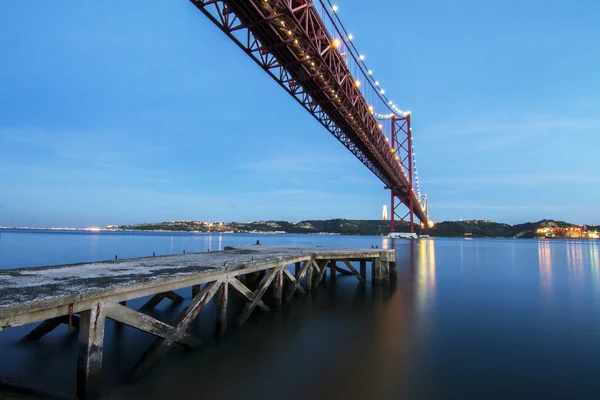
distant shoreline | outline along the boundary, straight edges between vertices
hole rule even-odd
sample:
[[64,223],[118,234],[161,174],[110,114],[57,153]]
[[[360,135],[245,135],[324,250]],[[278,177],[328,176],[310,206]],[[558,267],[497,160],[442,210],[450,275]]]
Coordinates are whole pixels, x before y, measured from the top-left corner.
[[[134,233],[141,232],[204,234],[221,235],[234,234],[267,235],[298,234],[306,235],[343,236],[372,236],[376,237],[387,236],[390,232],[391,225],[389,220],[365,220],[334,219],[330,220],[305,220],[298,223],[283,221],[228,222],[176,221],[127,225],[109,225],[105,227],[71,228],[0,227],[0,230],[49,232],[113,232]],[[519,224],[508,224],[485,220],[445,221],[432,225],[428,234],[433,237],[514,238],[567,239],[600,239],[600,225],[576,225],[562,221],[544,220]],[[404,222],[396,222],[396,232],[410,232],[409,225]],[[425,233],[417,223],[414,231]]]

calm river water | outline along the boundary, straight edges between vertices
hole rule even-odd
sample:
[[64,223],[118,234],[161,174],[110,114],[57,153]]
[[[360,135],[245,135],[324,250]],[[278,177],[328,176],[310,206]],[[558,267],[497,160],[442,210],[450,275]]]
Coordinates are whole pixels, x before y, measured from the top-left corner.
[[[424,239],[417,241],[396,240],[399,277],[391,287],[373,290],[371,285],[359,285],[353,277],[339,277],[334,285],[328,283],[309,295],[298,297],[278,311],[259,316],[217,341],[213,340],[214,310],[203,312],[192,329],[207,342],[205,349],[193,352],[176,347],[146,378],[133,384],[122,381],[153,337],[127,328],[119,329],[107,321],[104,368],[107,399],[227,399],[232,398],[281,399],[504,399],[513,398],[600,399],[600,242],[585,241],[493,239]],[[152,233],[44,233],[0,231],[0,269],[121,258],[222,249],[224,245],[263,244],[392,248],[388,238],[305,235],[220,235]],[[73,397],[78,336],[62,327],[35,344],[21,345],[15,343],[30,327],[0,331],[0,381],[22,384],[56,396]],[[166,303],[154,314],[169,322],[177,311]],[[134,308],[143,300],[127,303]]]

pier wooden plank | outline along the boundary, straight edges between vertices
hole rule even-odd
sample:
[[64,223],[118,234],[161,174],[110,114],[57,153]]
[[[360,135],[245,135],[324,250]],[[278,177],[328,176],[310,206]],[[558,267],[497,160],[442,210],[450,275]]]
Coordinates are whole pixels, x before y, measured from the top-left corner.
[[383,250],[367,249],[331,249],[323,247],[310,247],[302,248],[271,246],[243,246],[219,252],[185,254],[68,265],[0,270],[0,327],[4,329],[14,326],[45,320],[68,314],[71,303],[74,314],[89,309],[97,302],[118,302],[190,287],[219,279],[262,271],[272,267],[303,262],[312,257],[317,260],[340,259],[370,259],[378,257]]

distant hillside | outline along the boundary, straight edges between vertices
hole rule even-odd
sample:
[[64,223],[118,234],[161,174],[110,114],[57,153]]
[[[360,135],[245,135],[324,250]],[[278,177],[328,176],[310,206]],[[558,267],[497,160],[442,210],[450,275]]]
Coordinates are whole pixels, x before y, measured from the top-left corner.
[[[535,237],[536,233],[539,228],[556,228],[575,227],[576,225],[561,221],[543,220],[536,222],[530,222],[514,225],[490,221],[474,220],[468,221],[446,221],[438,223],[431,229],[431,236],[448,237],[462,237],[466,234],[470,234],[474,237],[506,237],[529,238]],[[592,230],[597,230],[597,227],[589,226],[588,228]]]
[[[194,221],[178,221],[129,225],[120,226],[115,228],[123,230],[148,230],[202,232],[231,232],[242,233],[261,232],[312,234],[324,233],[348,235],[367,235],[376,236],[387,235],[390,231],[390,221],[382,220],[365,220],[332,219],[328,220],[307,220],[296,223],[285,221],[269,221],[218,223],[213,223]],[[447,237],[462,237],[466,235],[476,237],[506,237],[529,238],[536,236],[536,232],[541,228],[565,228],[578,226],[561,221],[544,220],[513,225],[485,220],[471,220],[469,221],[446,221],[438,223],[430,230],[430,236]],[[407,223],[397,223],[396,232],[408,232],[409,228]],[[588,226],[588,230],[600,230],[600,226]]]
[[[387,235],[390,230],[390,221],[378,220],[364,220],[333,219],[329,220],[307,220],[296,223],[285,221],[262,221],[250,222],[210,223],[194,221],[178,221],[117,226],[117,229],[126,230],[140,230],[151,231],[155,230],[166,231],[211,232],[235,232],[239,233],[260,232],[278,232],[308,234],[327,233],[349,235]],[[396,231],[409,231],[407,224],[398,224]]]

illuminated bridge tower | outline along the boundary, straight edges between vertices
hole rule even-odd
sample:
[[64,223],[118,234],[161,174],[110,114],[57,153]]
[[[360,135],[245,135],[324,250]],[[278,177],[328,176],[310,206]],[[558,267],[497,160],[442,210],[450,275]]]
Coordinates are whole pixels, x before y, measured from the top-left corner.
[[[401,170],[408,181],[409,185],[405,190],[395,190],[391,187],[391,232],[394,232],[396,227],[396,221],[407,222],[409,223],[410,232],[414,232],[414,213],[416,205],[414,201],[413,176],[413,151],[411,121],[411,113],[401,117],[393,115],[391,121],[391,149],[401,166]],[[407,205],[408,211],[404,214],[399,214],[400,209],[404,210],[403,205]]]

